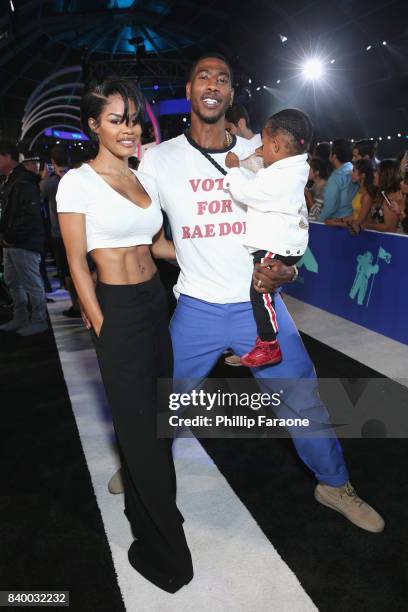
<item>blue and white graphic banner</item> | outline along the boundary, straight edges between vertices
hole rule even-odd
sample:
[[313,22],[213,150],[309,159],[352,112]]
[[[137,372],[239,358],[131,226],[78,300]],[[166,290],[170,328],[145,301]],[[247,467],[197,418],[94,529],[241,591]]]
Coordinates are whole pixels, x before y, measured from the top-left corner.
[[320,223],[311,223],[309,247],[298,265],[299,273],[297,281],[284,287],[287,294],[334,314],[342,317],[403,343],[408,344],[408,327],[406,320],[408,309],[408,291],[407,276],[408,254],[408,236],[370,231],[364,231],[352,237],[346,229],[330,227]]

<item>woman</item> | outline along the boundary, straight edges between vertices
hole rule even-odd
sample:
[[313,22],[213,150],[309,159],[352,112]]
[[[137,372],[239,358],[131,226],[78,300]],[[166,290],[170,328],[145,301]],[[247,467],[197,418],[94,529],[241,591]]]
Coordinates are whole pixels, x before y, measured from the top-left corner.
[[[125,514],[130,522],[135,539],[129,550],[129,562],[147,579],[168,592],[174,592],[190,581],[193,574],[191,558],[182,527],[182,518],[175,503],[176,487],[170,441],[156,437],[156,383],[158,378],[170,378],[172,374],[172,355],[168,326],[166,297],[152,257],[175,259],[174,245],[164,239],[157,189],[153,179],[128,167],[128,158],[134,154],[140,138],[143,109],[143,97],[134,85],[124,80],[110,79],[101,84],[92,86],[84,94],[81,104],[81,118],[83,129],[90,139],[100,144],[98,154],[91,162],[67,173],[60,181],[57,197],[60,226],[66,249],[72,277],[83,309],[89,321],[104,385],[111,408],[121,462],[125,494]],[[88,251],[97,267],[98,282],[95,288],[86,260]]]
[[369,216],[363,225],[364,228],[385,232],[396,232],[399,221],[400,212],[404,204],[400,186],[402,178],[400,168],[400,163],[394,159],[386,159],[381,161],[374,173],[374,183],[378,190],[378,194],[371,209]]
[[308,210],[309,211],[308,215],[309,219],[316,220],[318,217],[324,205],[324,192],[329,174],[329,169],[328,164],[322,159],[318,157],[313,157],[310,161],[309,181],[313,181],[311,189],[305,188],[305,197]]
[[352,215],[336,219],[330,219],[326,220],[326,224],[341,227],[347,227],[353,235],[359,233],[364,225],[369,216],[372,207],[377,194],[377,189],[374,184],[374,168],[371,160],[360,159],[353,162],[352,179],[353,184],[358,182],[359,188],[352,201]]

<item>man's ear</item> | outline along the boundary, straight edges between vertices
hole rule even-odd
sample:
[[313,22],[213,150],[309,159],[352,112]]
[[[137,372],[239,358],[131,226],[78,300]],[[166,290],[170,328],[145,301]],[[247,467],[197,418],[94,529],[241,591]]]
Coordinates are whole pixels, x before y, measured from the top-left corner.
[[246,128],[246,122],[244,118],[240,118],[238,122],[238,125],[241,131]]
[[191,98],[191,82],[187,82],[186,85],[186,96],[187,100],[190,100]]

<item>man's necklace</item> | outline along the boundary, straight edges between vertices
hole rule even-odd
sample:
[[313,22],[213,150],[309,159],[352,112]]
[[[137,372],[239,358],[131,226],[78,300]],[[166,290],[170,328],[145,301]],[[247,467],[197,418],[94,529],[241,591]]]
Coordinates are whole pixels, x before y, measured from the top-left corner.
[[[202,147],[192,138],[191,134],[191,130],[187,130],[185,133],[187,139],[191,146],[192,146],[200,152],[219,172],[225,176],[227,172],[210,154],[206,149]],[[220,151],[230,148],[236,141],[230,133],[226,131],[224,140],[223,147]],[[211,153],[217,153],[218,150],[211,149]]]
[[[219,150],[223,150],[228,148],[232,145],[233,141],[233,138],[229,131],[225,131],[225,137],[222,146]],[[195,147],[201,149],[205,150],[206,148],[207,147],[202,147],[196,142],[192,136],[191,131],[189,128],[186,132],[187,139],[191,142],[189,143],[194,143]],[[210,147],[209,148],[212,152],[216,150]]]

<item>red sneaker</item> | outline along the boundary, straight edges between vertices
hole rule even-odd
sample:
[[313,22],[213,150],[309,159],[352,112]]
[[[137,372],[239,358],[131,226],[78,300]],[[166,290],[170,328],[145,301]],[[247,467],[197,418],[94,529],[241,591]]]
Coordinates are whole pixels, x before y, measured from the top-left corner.
[[271,341],[263,341],[257,336],[255,347],[250,351],[241,357],[241,362],[244,366],[251,367],[257,367],[272,364],[276,364],[282,361],[282,355],[280,346],[277,340]]

